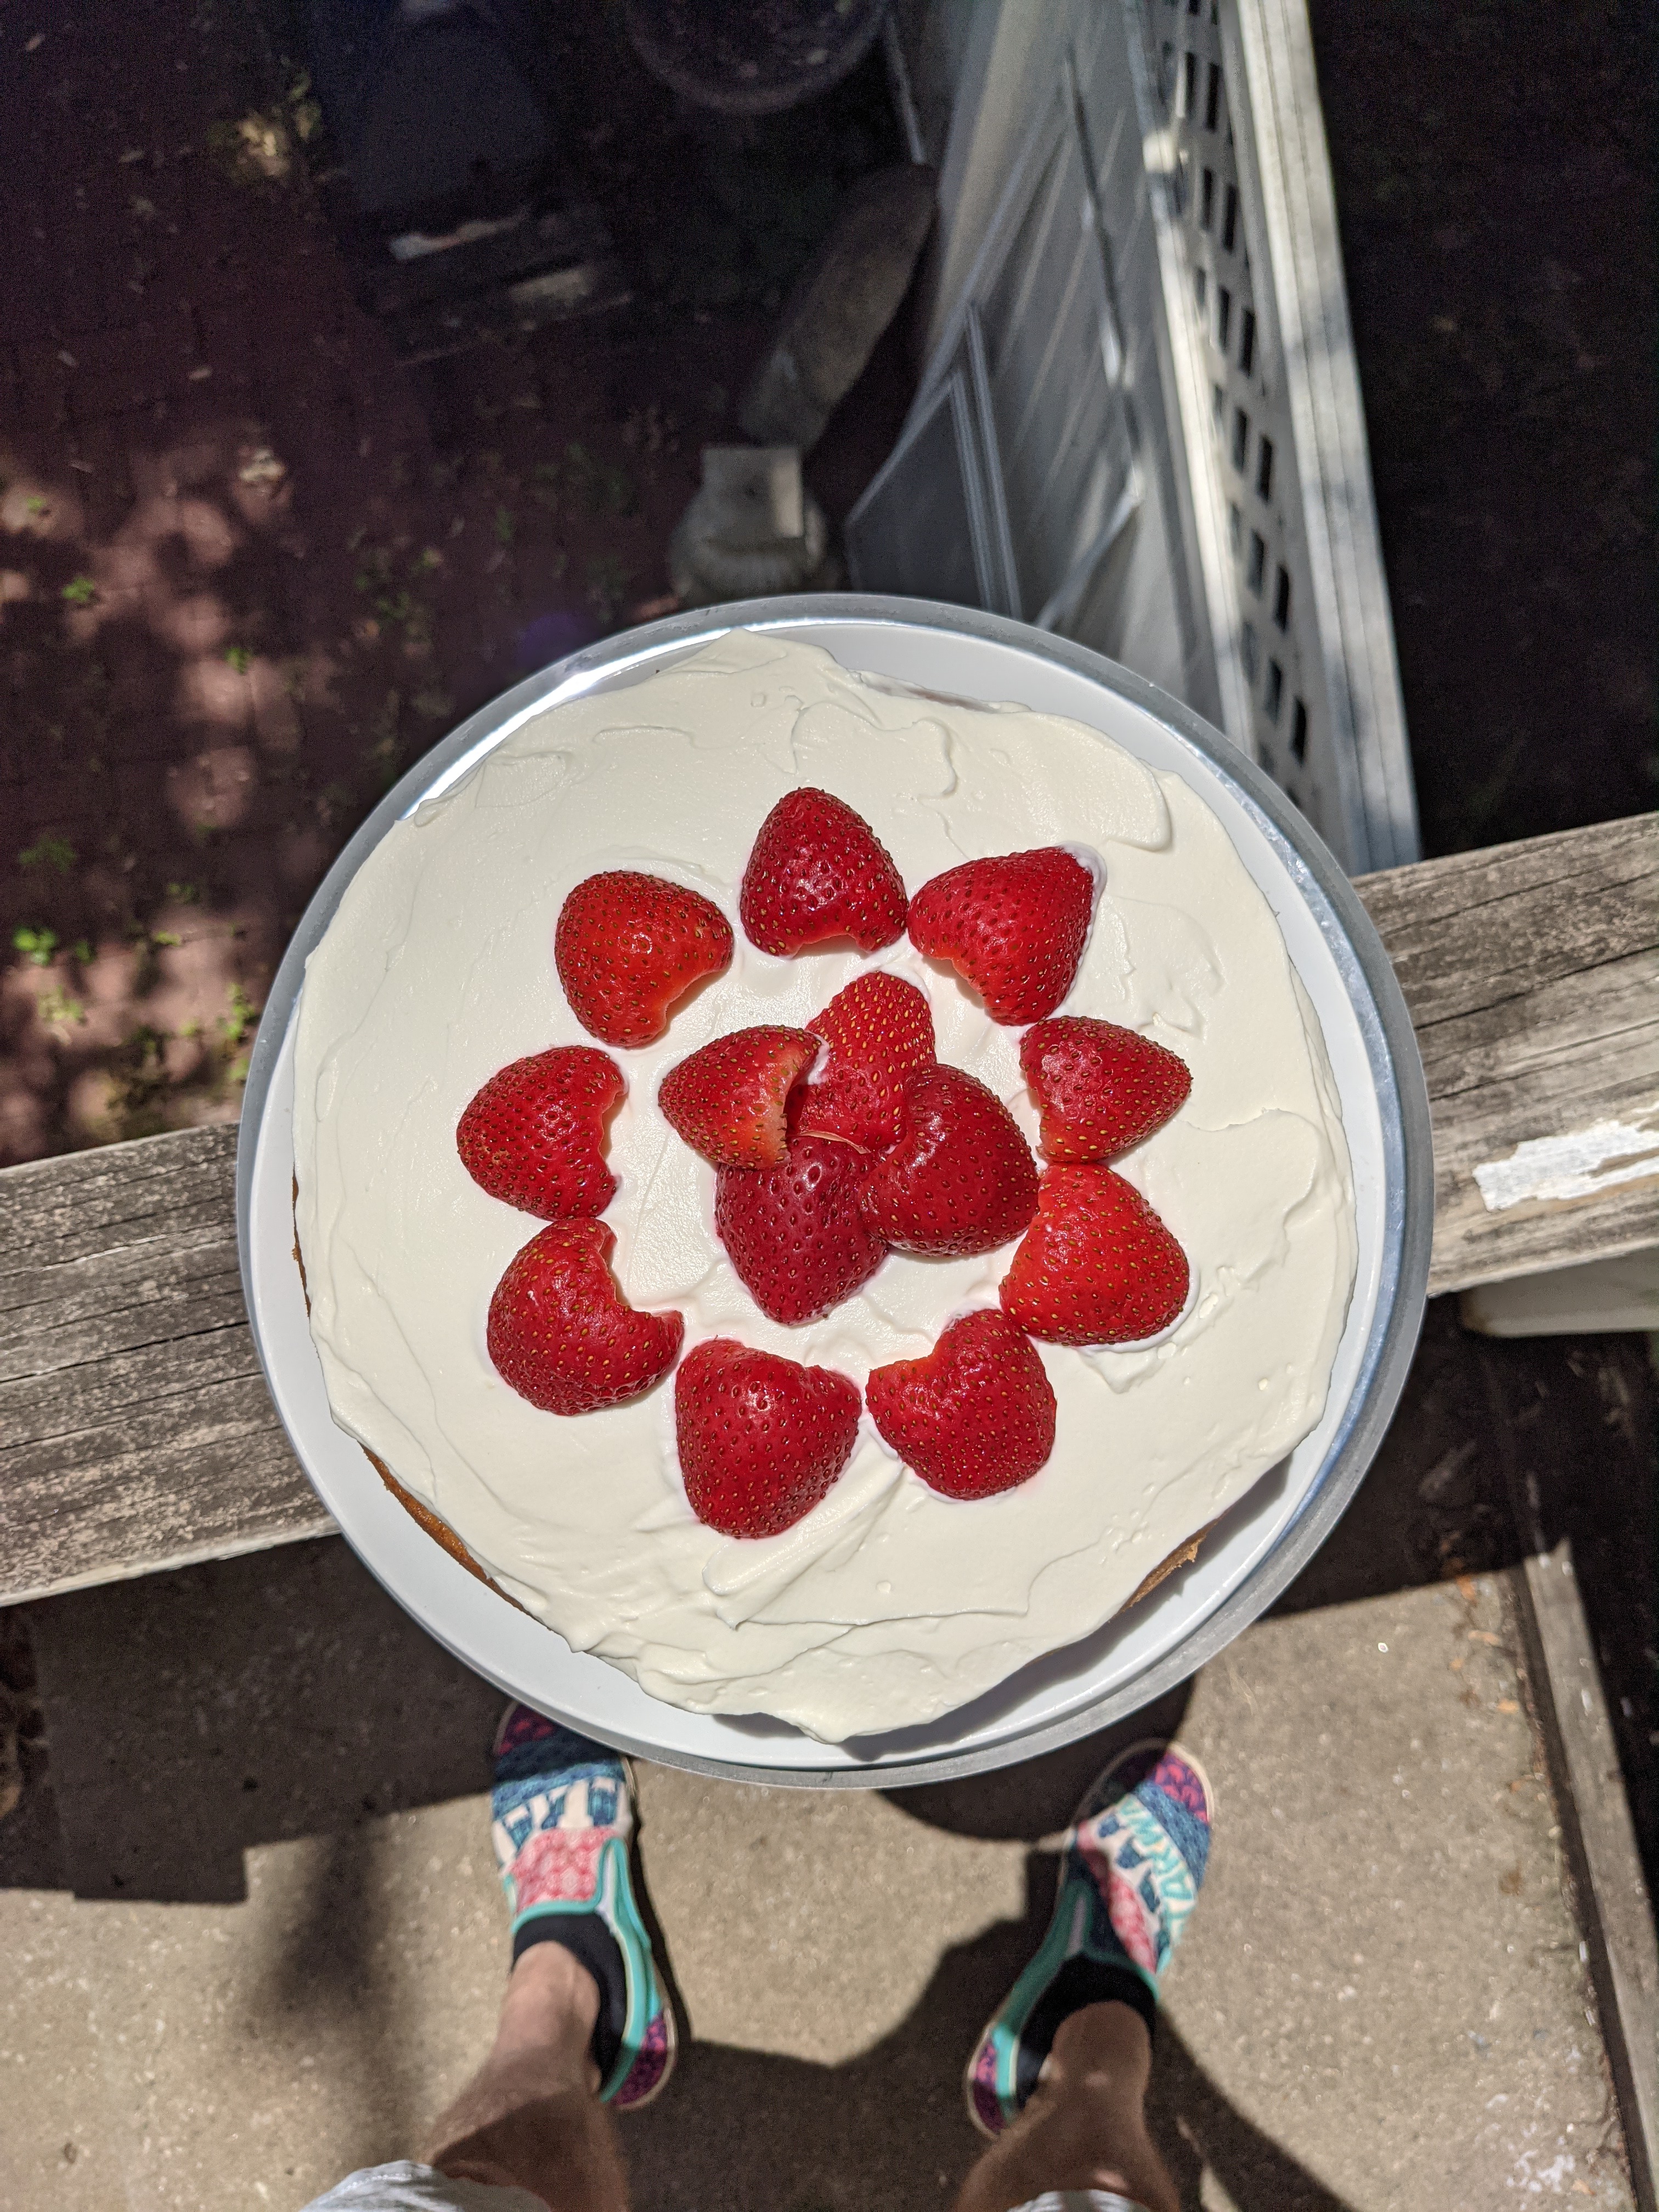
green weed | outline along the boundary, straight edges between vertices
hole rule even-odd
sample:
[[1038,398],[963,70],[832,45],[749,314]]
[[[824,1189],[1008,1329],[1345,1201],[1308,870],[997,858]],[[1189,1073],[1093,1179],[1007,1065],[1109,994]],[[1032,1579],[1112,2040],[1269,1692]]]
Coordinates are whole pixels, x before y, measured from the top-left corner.
[[42,967],[49,964],[58,947],[58,940],[56,933],[49,928],[21,926],[14,931],[12,941],[15,949],[25,954],[33,964]]
[[25,870],[50,867],[64,877],[69,874],[77,859],[76,848],[66,839],[48,831],[43,834],[33,846],[18,852],[18,864]]
[[36,1012],[43,1024],[48,1027],[67,1027],[85,1023],[87,1017],[86,1008],[83,1004],[67,992],[61,984],[53,983],[37,1000]]
[[249,1030],[258,1021],[261,1009],[248,997],[240,981],[234,981],[229,990],[229,1014],[221,1018],[218,1025],[227,1048],[234,1049],[242,1043]]

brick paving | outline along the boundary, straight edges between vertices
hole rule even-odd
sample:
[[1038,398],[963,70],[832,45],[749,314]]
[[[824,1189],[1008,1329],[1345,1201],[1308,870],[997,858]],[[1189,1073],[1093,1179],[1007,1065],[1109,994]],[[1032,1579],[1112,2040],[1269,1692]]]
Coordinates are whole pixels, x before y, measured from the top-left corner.
[[[65,0],[0,31],[0,131],[9,152],[0,263],[0,1163],[237,1111],[239,1066],[273,961],[331,855],[397,768],[516,676],[664,595],[663,545],[800,259],[833,209],[835,177],[884,157],[869,111],[797,110],[769,144],[701,139],[631,63],[605,10],[551,10],[554,75],[574,90],[563,125],[634,276],[640,307],[406,374],[380,326],[360,312],[329,216],[340,212],[291,63],[301,0],[215,0],[112,11]],[[1532,834],[1652,804],[1650,238],[1619,215],[1640,202],[1652,88],[1610,101],[1634,0],[1616,0],[1595,38],[1571,11],[1527,22],[1490,8],[1433,26],[1404,6],[1363,20],[1321,3],[1313,15],[1425,836],[1431,851]],[[813,487],[837,516],[890,445],[908,389],[904,337],[895,331],[811,460]]]
[[[11,151],[11,220],[0,228],[0,293],[9,302],[0,358],[0,1163],[236,1114],[251,1030],[279,952],[324,871],[367,807],[444,730],[526,672],[659,605],[668,591],[663,548],[767,331],[777,290],[714,313],[689,296],[556,329],[405,372],[381,326],[362,313],[300,137],[303,102],[238,6],[95,10],[77,0],[0,46],[0,136]],[[819,450],[813,480],[839,513],[885,449],[904,405],[902,352],[890,344],[857,424]]]

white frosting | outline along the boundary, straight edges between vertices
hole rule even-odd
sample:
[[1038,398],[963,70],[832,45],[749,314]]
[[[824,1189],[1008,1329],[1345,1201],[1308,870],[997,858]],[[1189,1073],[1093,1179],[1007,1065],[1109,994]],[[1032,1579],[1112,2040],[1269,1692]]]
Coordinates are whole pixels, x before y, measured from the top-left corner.
[[[829,1741],[930,1721],[1110,1618],[1153,1567],[1280,1460],[1319,1418],[1354,1275],[1355,1243],[1347,1152],[1320,1035],[1270,909],[1207,806],[1083,725],[1009,706],[979,709],[865,682],[812,647],[738,631],[637,684],[557,706],[514,734],[459,784],[390,831],[357,874],[307,970],[297,1042],[295,1167],[313,1327],[335,1417],[453,1528],[501,1586],[578,1647],[625,1667],[652,1695],[699,1711],[772,1715]],[[835,792],[872,823],[911,889],[962,860],[1065,842],[1097,857],[1105,877],[1091,940],[1065,1009],[1121,1022],[1170,1044],[1193,1069],[1192,1096],[1174,1121],[1120,1165],[1182,1242],[1196,1278],[1186,1316],[1152,1347],[1120,1351],[1039,1347],[1059,1403],[1054,1453],[1033,1480],[989,1501],[948,1501],[897,1464],[865,1417],[854,1460],[821,1505],[781,1538],[730,1540],[697,1522],[685,1503],[672,1447],[672,1387],[578,1419],[541,1413],[501,1382],[485,1354],[485,1315],[494,1284],[538,1224],[483,1194],[459,1165],[453,1131],[466,1101],[498,1067],[555,1043],[589,1042],[562,999],[551,960],[555,919],[573,885],[600,869],[639,868],[696,888],[736,921],[736,891],[757,829],[780,796],[801,783]],[[955,1262],[890,1255],[859,1295],[801,1329],[767,1321],[727,1264],[712,1229],[714,1175],[663,1121],[654,1096],[666,1067],[720,1033],[763,1021],[800,1025],[867,966],[903,974],[928,994],[941,1056],[984,1079],[1036,1137],[1014,1030],[997,1028],[954,975],[901,943],[866,959],[845,947],[785,960],[757,952],[738,931],[732,967],[684,1002],[660,1044],[616,1054],[629,1091],[611,1128],[617,1277],[633,1305],[684,1311],[687,1346],[719,1333],[863,1380],[872,1365],[927,1352],[950,1315],[992,1302],[1015,1248]]]

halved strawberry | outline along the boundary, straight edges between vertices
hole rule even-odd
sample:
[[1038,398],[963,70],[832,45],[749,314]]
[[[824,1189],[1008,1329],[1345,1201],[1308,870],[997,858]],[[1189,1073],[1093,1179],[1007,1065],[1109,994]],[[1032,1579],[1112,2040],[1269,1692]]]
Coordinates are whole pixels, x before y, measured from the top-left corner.
[[622,1402],[652,1387],[673,1364],[684,1338],[684,1319],[678,1312],[640,1313],[624,1303],[609,1268],[615,1233],[602,1222],[586,1220],[546,1227],[520,1250],[505,1271],[490,1300],[486,1340],[492,1362],[508,1385],[542,1410],[562,1415],[577,1415]]
[[1001,1304],[1012,1321],[1036,1338],[1071,1346],[1133,1342],[1156,1334],[1176,1320],[1187,1300],[1190,1277],[1187,1255],[1153,1208],[1126,1180],[1103,1165],[1050,1166],[1041,1176],[1036,1218],[1024,1237],[1000,1288]]
[[854,809],[826,792],[805,786],[785,795],[763,823],[747,864],[739,892],[739,915],[745,933],[760,950],[789,957],[808,945],[846,937],[867,952],[893,942],[905,927],[906,895],[899,872],[872,829]]
[[1040,1356],[1027,1337],[996,1310],[980,1310],[950,1323],[926,1358],[889,1364],[869,1373],[865,1401],[881,1435],[924,1482],[950,1498],[979,1499],[1026,1481],[1045,1463],[1054,1446],[1057,1403]]
[[695,892],[649,874],[613,870],[587,878],[570,892],[561,909],[555,933],[555,962],[569,1005],[582,1026],[605,1043],[631,1048],[650,1043],[665,1033],[670,1006],[704,975],[721,972],[731,962],[734,939],[729,921],[709,901]]
[[735,1271],[764,1314],[783,1324],[804,1323],[828,1313],[874,1273],[886,1251],[860,1212],[859,1192],[871,1164],[868,1155],[848,1145],[826,1139],[805,1138],[793,1141],[779,1167],[756,1170],[721,1169],[717,1178],[714,1225]]
[[752,1169],[776,1166],[783,1158],[787,1143],[786,1104],[791,1088],[820,1050],[820,1038],[806,1030],[763,1024],[719,1036],[669,1071],[659,1089],[659,1103],[665,1117],[689,1146],[717,1168]]
[[1036,1206],[1038,1174],[1025,1139],[1005,1105],[978,1079],[950,1065],[938,1065],[913,1078],[903,1095],[902,1134],[865,1182],[860,1200],[866,1218],[884,1242],[901,1250],[928,1255],[982,1254],[1018,1236],[1030,1220]]
[[1020,1041],[1020,1065],[1040,1110],[1040,1148],[1050,1162],[1083,1164],[1109,1158],[1142,1142],[1175,1114],[1191,1092],[1191,1072],[1179,1055],[1137,1032],[1097,1018],[1060,1016],[1033,1025]]
[[488,1079],[465,1109],[457,1127],[457,1146],[463,1165],[487,1194],[550,1222],[599,1216],[614,1196],[618,1182],[605,1161],[605,1121],[624,1096],[623,1078],[610,1057],[592,1047],[557,1047],[514,1061]]
[[901,1128],[902,1093],[908,1079],[933,1063],[935,1046],[931,1012],[925,994],[913,984],[892,974],[877,973],[856,976],[808,1025],[829,1045],[822,1070],[799,1097],[797,1133],[832,1136],[878,1152],[896,1142]]
[[1089,869],[1069,852],[1055,847],[966,862],[933,878],[914,896],[908,911],[909,938],[922,953],[947,959],[981,994],[993,1019],[1006,1025],[1028,1024],[1052,1013],[1071,988],[1088,937],[1096,887]]
[[688,1500],[700,1521],[728,1536],[754,1538],[778,1534],[800,1519],[826,1495],[853,1453],[861,1401],[856,1385],[832,1370],[807,1366],[723,1338],[696,1345],[678,1370],[675,1395],[677,1446]]

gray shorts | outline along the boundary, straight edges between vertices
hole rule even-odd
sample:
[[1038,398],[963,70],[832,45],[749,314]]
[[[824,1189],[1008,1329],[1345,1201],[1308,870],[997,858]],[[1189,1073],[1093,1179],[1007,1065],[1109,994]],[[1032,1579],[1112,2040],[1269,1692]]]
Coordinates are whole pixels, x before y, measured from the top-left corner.
[[[522,2189],[447,2178],[430,2166],[404,2160],[355,2172],[305,2208],[305,2212],[548,2212],[544,2200]],[[1088,2191],[1048,2192],[1019,2209],[1019,2212],[1145,2212],[1143,2209],[1114,2192]]]

